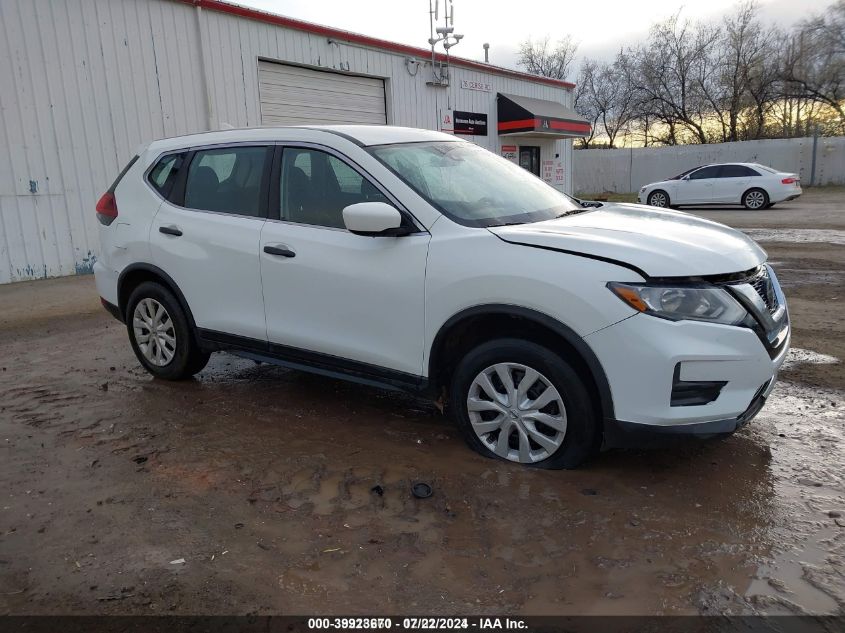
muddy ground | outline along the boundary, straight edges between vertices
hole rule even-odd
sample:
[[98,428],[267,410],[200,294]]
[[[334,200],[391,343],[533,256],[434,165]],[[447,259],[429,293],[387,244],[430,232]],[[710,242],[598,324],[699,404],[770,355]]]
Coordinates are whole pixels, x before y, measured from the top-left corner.
[[[152,380],[136,363],[122,326],[100,309],[91,276],[0,286],[0,614],[484,613],[505,614],[845,613],[845,364],[845,247],[845,191],[808,192],[801,200],[763,212],[709,211],[701,213],[741,228],[767,229],[763,244],[778,268],[790,302],[794,351],[766,408],[751,425],[726,440],[686,443],[658,450],[606,452],[583,470],[554,472],[532,470],[481,458],[466,448],[449,422],[429,404],[383,391],[254,363],[219,353],[197,380],[174,384]],[[430,500],[412,499],[408,485],[418,479],[434,486]]]

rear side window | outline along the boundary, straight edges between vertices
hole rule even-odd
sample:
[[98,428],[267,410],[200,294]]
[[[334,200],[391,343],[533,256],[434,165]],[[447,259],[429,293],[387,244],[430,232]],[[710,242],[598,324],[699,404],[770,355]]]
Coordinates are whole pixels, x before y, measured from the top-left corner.
[[722,165],[719,177],[722,178],[735,178],[757,176],[761,175],[749,167],[742,165]]
[[265,146],[247,147],[240,146],[196,151],[188,170],[185,186],[184,206],[193,209],[227,213],[256,217],[263,217],[262,202],[263,185],[266,167],[269,163],[271,149]]
[[161,157],[148,175],[148,180],[151,186],[159,192],[165,199],[169,199],[172,192],[180,170],[182,168],[187,152],[180,152],[182,153],[171,154]]

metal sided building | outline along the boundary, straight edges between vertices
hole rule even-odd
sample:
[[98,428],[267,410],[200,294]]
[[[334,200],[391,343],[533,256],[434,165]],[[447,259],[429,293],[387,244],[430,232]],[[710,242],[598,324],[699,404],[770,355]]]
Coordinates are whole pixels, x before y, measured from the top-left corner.
[[442,54],[433,59],[430,51],[274,15],[217,0],[1,0],[0,9],[0,283],[90,272],[99,250],[94,205],[141,143],[158,138],[231,127],[341,123],[391,124],[450,131],[517,162],[564,192],[572,192],[572,138],[586,134],[590,125],[572,112],[572,84],[453,57],[447,69]]

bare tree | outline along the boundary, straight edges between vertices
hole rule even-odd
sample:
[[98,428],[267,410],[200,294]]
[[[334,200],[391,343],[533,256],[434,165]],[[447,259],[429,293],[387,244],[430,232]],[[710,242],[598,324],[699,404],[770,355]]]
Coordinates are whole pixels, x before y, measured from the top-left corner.
[[845,58],[845,0],[838,0],[824,12],[800,24],[795,31],[790,49],[790,54],[785,58],[783,73],[785,81],[798,89],[802,95],[832,108],[837,114],[840,120],[840,128],[845,131]]
[[548,36],[537,42],[528,39],[520,44],[517,63],[531,73],[556,79],[566,80],[574,62],[578,46],[571,36],[567,35],[552,45]]
[[749,63],[746,70],[747,76],[746,88],[748,93],[749,107],[746,115],[743,135],[745,139],[759,139],[767,135],[767,122],[782,96],[781,69],[781,58],[782,44],[785,38],[783,33],[774,28],[770,28],[763,31],[760,36],[762,40],[760,53],[756,60]]
[[[719,129],[719,137],[712,139],[724,142],[740,140],[741,132],[740,128],[746,113],[752,105],[751,86],[752,79],[761,75],[760,70],[768,56],[773,54],[770,33],[765,31],[757,16],[757,7],[754,0],[747,0],[737,6],[736,12],[724,19],[720,29],[705,38],[714,44],[703,52],[703,57],[697,66],[699,86]],[[712,28],[701,24],[698,29],[703,31]]]
[[703,143],[709,142],[704,125],[709,114],[709,105],[700,85],[700,78],[703,74],[702,65],[707,63],[709,50],[717,39],[717,31],[680,20],[679,13],[651,27],[648,45],[639,47],[633,54],[637,62],[637,73],[634,87],[639,94],[641,106],[658,120],[668,126],[668,142],[673,144],[681,140]]
[[577,113],[581,115],[591,123],[591,130],[589,135],[580,139],[582,149],[589,149],[596,133],[596,126],[599,115],[596,105],[590,90],[593,80],[593,76],[597,68],[597,64],[595,61],[585,58],[580,68],[576,82],[574,97],[574,107]]
[[[577,78],[575,97],[576,110],[594,125],[591,136],[582,140],[581,147],[618,146],[623,135],[646,145],[723,142],[769,137],[790,137],[810,134],[815,129],[828,134],[845,134],[845,0],[837,0],[823,12],[784,32],[761,22],[756,0],[740,0],[732,13],[719,22],[693,22],[681,18],[680,12],[652,25],[647,42],[621,51],[612,63],[583,59]],[[531,72],[558,78],[566,78],[577,48],[570,37],[552,47],[548,38],[538,43],[524,42],[520,50],[520,63]]]
[[630,83],[629,64],[625,52],[620,52],[617,58],[612,64],[591,62],[593,71],[584,77],[586,96],[595,117],[594,123],[600,123],[609,148],[615,147],[620,134],[627,132],[630,124],[636,115],[636,94]]

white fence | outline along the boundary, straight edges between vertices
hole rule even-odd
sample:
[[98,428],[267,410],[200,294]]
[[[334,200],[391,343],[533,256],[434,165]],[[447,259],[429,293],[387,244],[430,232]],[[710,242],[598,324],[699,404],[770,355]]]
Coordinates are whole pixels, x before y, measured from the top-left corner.
[[700,145],[648,148],[579,150],[573,152],[573,179],[575,191],[587,193],[615,192],[620,193],[637,191],[642,185],[666,179],[698,165],[725,162],[756,162],[781,170],[800,174],[803,186],[818,185],[845,185],[845,137],[817,138],[815,176],[811,184],[813,156],[813,138],[779,139]]

